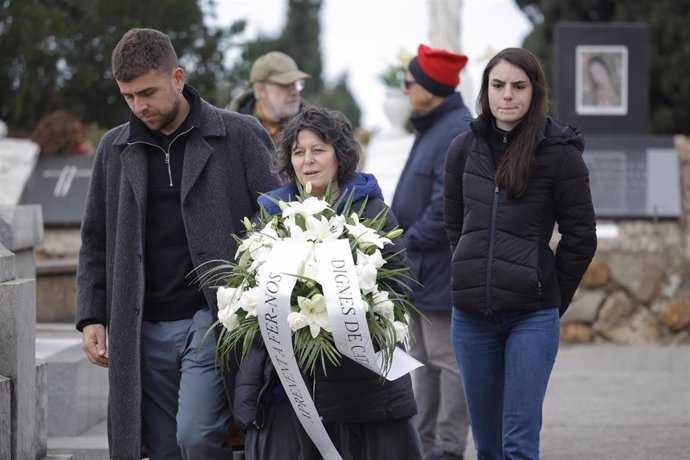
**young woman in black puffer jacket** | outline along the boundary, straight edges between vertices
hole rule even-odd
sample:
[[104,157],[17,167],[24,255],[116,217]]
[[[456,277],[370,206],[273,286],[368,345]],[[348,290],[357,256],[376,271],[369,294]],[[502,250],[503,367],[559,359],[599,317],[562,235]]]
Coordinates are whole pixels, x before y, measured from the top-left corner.
[[[567,308],[596,250],[596,229],[587,168],[582,157],[584,142],[577,130],[548,116],[548,89],[543,70],[537,59],[525,49],[509,48],[497,53],[484,70],[478,102],[480,114],[470,125],[470,131],[457,137],[449,147],[444,182],[444,221],[453,254],[451,276],[453,304],[452,337],[464,384],[473,435],[479,458],[490,460],[510,458],[538,459],[543,399],[559,345],[559,318]],[[555,224],[562,235],[555,253],[549,247]]]

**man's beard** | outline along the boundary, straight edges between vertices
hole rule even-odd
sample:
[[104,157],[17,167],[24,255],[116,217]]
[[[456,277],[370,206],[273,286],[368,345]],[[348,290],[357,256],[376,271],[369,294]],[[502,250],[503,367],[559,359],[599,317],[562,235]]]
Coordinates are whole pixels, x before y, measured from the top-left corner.
[[179,114],[180,106],[181,101],[177,95],[174,98],[173,105],[170,110],[166,113],[161,115],[161,120],[158,127],[157,131],[162,131],[173,123]]

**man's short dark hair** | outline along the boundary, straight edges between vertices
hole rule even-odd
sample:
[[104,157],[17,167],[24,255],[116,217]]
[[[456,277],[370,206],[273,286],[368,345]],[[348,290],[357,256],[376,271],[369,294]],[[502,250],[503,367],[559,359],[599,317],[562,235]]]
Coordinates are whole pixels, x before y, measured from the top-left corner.
[[296,174],[291,161],[291,154],[292,148],[300,132],[306,129],[310,130],[317,134],[322,141],[333,146],[338,163],[337,176],[337,181],[340,187],[344,186],[355,172],[361,155],[361,146],[355,138],[350,122],[341,112],[310,106],[299,113],[288,122],[284,130],[282,140],[279,146],[279,154],[277,158],[277,164],[278,172],[284,177],[292,181],[296,180]]
[[155,29],[141,28],[134,28],[125,33],[114,49],[112,55],[112,70],[116,81],[127,82],[146,74],[150,71],[165,72],[171,71],[177,67],[177,56],[170,39],[167,35]]

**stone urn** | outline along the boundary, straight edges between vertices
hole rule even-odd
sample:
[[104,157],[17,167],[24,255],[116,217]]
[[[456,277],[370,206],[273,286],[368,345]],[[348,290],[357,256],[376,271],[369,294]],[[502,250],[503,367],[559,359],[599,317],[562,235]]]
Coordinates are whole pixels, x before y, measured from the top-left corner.
[[408,98],[400,88],[387,87],[385,90],[384,105],[383,104],[384,111],[391,125],[389,132],[390,135],[398,135],[407,134],[405,127],[410,115],[411,111]]

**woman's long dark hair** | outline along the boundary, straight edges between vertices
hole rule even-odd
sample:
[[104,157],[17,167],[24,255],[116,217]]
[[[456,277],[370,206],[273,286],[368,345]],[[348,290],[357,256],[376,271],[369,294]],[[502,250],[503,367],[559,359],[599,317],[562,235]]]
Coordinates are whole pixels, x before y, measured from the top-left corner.
[[506,189],[507,194],[510,199],[516,199],[520,197],[527,191],[534,161],[534,152],[537,141],[536,134],[542,127],[550,105],[548,84],[542,67],[538,59],[529,51],[519,48],[506,48],[494,56],[489,62],[483,72],[482,83],[477,104],[479,119],[487,126],[492,126],[495,120],[490,108],[488,92],[489,88],[489,75],[494,66],[503,61],[511,64],[523,70],[531,82],[533,89],[532,98],[529,109],[520,123],[519,133],[511,143],[503,159],[497,169],[495,181],[498,185]]

